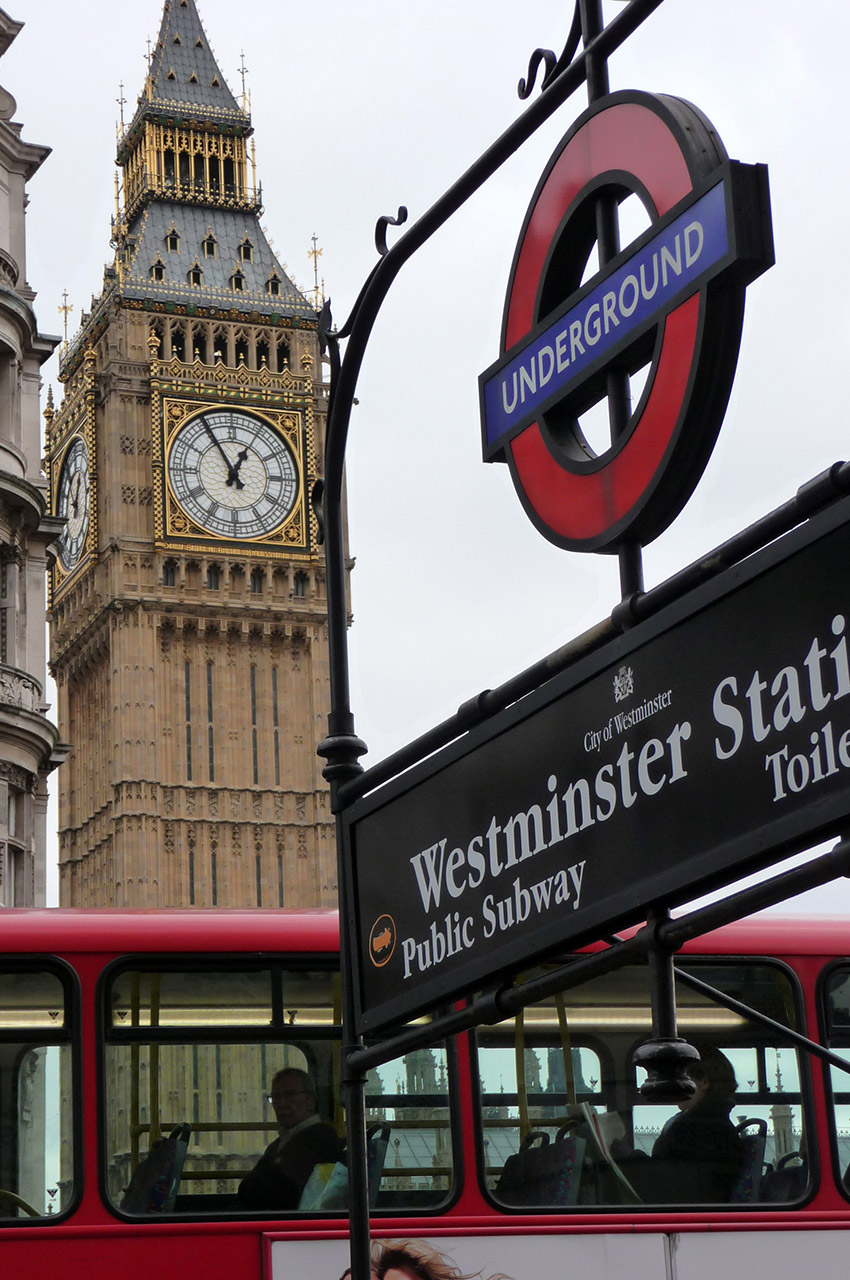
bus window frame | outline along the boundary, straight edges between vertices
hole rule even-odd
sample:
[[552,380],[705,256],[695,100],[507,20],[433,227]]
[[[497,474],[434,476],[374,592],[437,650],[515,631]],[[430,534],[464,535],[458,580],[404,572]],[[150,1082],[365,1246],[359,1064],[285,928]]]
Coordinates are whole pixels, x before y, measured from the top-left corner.
[[[678,1216],[733,1214],[760,1212],[795,1212],[805,1207],[820,1190],[820,1155],[814,1101],[811,1054],[801,1046],[790,1045],[797,1053],[800,1087],[800,1105],[808,1153],[809,1175],[805,1194],[797,1200],[776,1202],[754,1200],[746,1203],[712,1204],[630,1204],[627,1211],[623,1205],[580,1205],[514,1206],[497,1201],[487,1187],[483,1141],[484,1128],[480,1120],[482,1109],[477,1039],[478,1027],[467,1032],[471,1077],[471,1096],[475,1134],[475,1157],[478,1188],[487,1205],[496,1212],[511,1217],[533,1214],[541,1217],[559,1215],[577,1218],[587,1215],[594,1217],[628,1214]],[[789,980],[795,1023],[792,1029],[808,1036],[804,986],[801,978],[791,964],[780,956],[755,954],[736,955],[707,952],[679,952],[677,959],[693,970],[696,978],[699,969],[722,965],[743,966],[766,965],[783,971]],[[569,959],[557,958],[553,963],[568,963]],[[850,959],[835,963],[850,965]]]
[[[824,1096],[830,1153],[830,1163],[834,1186],[841,1197],[850,1203],[850,1185],[844,1187],[841,1174],[835,1118],[835,1102],[832,1080],[831,1064],[822,1060]],[[827,1010],[827,986],[831,977],[836,970],[845,969],[850,976],[850,954],[839,957],[831,957],[818,973],[814,988],[819,1031],[821,1042],[826,1048],[834,1049]],[[848,1031],[846,1048],[850,1049],[850,1029]],[[848,1161],[848,1183],[850,1183],[850,1161]],[[848,1091],[850,1091],[850,1070],[848,1070]]]
[[[467,1164],[464,1158],[463,1131],[463,1118],[460,1104],[461,1090],[458,1057],[457,1035],[436,1041],[437,1045],[444,1048],[446,1060],[447,1103],[449,1114],[448,1126],[451,1142],[451,1183],[444,1202],[419,1208],[408,1206],[370,1206],[370,1218],[424,1218],[447,1215],[460,1199],[465,1185]],[[390,1058],[384,1065],[398,1061],[398,1058]],[[382,1095],[386,1097],[394,1097],[398,1095]],[[392,1133],[392,1122],[388,1121],[390,1128]]]
[[[284,1014],[284,1005],[280,999],[281,983],[275,980],[274,970],[325,971],[331,975],[339,973],[339,954],[326,952],[306,953],[267,952],[141,953],[127,952],[106,964],[98,976],[96,991],[96,1016],[98,1103],[98,1191],[103,1205],[112,1216],[125,1223],[204,1222],[215,1216],[216,1220],[241,1222],[263,1218],[278,1220],[295,1216],[305,1217],[296,1210],[258,1212],[213,1210],[209,1213],[132,1214],[122,1210],[109,1195],[106,1176],[108,1167],[107,1134],[108,1129],[106,1056],[110,1045],[151,1044],[155,1038],[159,1044],[228,1044],[249,1043],[298,1044],[311,1040],[337,1041],[342,1046],[342,1023],[321,1027],[271,1022],[267,1025],[220,1028],[183,1026],[167,1027],[114,1027],[111,1022],[110,993],[115,974],[130,971],[154,973],[224,972],[227,968],[258,972],[271,969],[273,1012]],[[324,1210],[329,1216],[348,1211]]]
[[[293,1045],[312,1040],[338,1041],[341,1050],[344,1042],[341,1022],[325,1027],[295,1026],[285,1023],[229,1028],[178,1026],[164,1028],[112,1026],[109,996],[116,972],[219,972],[231,967],[249,971],[271,969],[273,1008],[285,1012],[279,975],[285,970],[324,971],[339,978],[341,956],[335,952],[237,952],[169,953],[125,952],[106,963],[98,975],[95,993],[98,1160],[98,1193],[109,1214],[125,1224],[202,1222],[214,1215],[218,1221],[304,1221],[321,1217],[344,1219],[348,1208],[314,1210],[212,1211],[208,1213],[130,1214],[122,1210],[109,1196],[108,1186],[106,1058],[109,1045],[150,1044],[155,1037],[160,1044],[288,1043]],[[445,1048],[448,1109],[452,1156],[451,1183],[445,1199],[438,1204],[421,1207],[372,1206],[371,1217],[427,1218],[448,1213],[462,1195],[466,1170],[463,1157],[462,1122],[456,1036],[438,1042]]]
[[[77,970],[66,960],[50,953],[23,954],[11,953],[0,958],[0,972],[53,973],[60,981],[64,999],[65,1020],[62,1029],[48,1025],[33,1030],[40,1035],[44,1031],[43,1042],[45,1046],[69,1044],[71,1048],[71,1112],[72,1134],[71,1146],[72,1176],[72,1192],[66,1207],[54,1213],[13,1219],[0,1219],[0,1232],[24,1228],[47,1227],[66,1222],[79,1207],[83,1199],[84,1181],[82,1041],[82,984]],[[10,1028],[0,1031],[0,1042],[7,1044],[20,1043],[23,1030]],[[16,1132],[16,1145],[20,1135]]]

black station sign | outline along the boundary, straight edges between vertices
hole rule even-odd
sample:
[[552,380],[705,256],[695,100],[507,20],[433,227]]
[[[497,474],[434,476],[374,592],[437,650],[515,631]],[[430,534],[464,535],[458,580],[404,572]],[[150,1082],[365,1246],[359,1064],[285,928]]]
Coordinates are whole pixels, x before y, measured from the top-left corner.
[[627,633],[493,720],[347,810],[345,835],[354,873],[358,1032],[371,1032],[490,982],[497,975],[644,917],[651,903],[683,901],[840,830],[850,817],[850,501],[845,501]]

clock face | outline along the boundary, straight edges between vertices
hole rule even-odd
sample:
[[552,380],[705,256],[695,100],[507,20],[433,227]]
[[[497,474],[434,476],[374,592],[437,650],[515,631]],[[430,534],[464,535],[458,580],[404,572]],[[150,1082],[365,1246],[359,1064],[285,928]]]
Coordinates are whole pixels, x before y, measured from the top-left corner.
[[291,513],[298,495],[298,470],[293,454],[279,434],[266,422],[240,410],[214,409],[198,414],[179,429],[170,449],[167,467],[171,489],[185,513],[208,533],[227,539],[257,539],[275,531]]
[[57,492],[57,515],[66,519],[66,524],[59,541],[59,562],[66,571],[72,570],[79,562],[83,554],[89,521],[89,469],[88,452],[84,441],[78,437],[71,443],[63,462]]

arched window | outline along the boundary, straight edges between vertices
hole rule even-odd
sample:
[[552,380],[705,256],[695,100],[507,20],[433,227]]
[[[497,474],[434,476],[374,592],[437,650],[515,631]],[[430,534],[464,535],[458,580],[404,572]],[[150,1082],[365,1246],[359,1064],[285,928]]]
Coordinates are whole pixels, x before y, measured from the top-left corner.
[[179,253],[180,237],[173,225],[166,237],[166,248],[169,253]]
[[206,258],[216,258],[217,242],[215,236],[210,232],[204,239],[202,243],[204,256]]
[[218,565],[211,565],[207,567],[206,584],[207,589],[212,590],[219,590],[220,586],[220,569]]
[[162,578],[163,586],[172,587],[176,585],[176,563],[172,560],[166,560],[163,565]]
[[203,272],[196,258],[188,273],[188,279],[191,286],[198,287],[202,286],[203,276]]
[[250,594],[262,594],[264,586],[264,573],[261,568],[257,567],[251,570],[250,581]]
[[171,347],[172,357],[175,357],[185,363],[186,351],[186,344],[185,331],[182,325],[176,324],[172,326],[171,335]]
[[237,269],[231,277],[230,282],[231,288],[235,291],[244,292],[245,278],[241,270]]
[[299,598],[304,598],[307,594],[308,579],[307,574],[300,570],[295,573],[293,581],[293,596]]
[[165,271],[165,265],[159,256],[154,261],[150,269],[150,276],[155,281],[160,282],[164,279]]
[[247,235],[239,247],[239,260],[245,262],[253,262],[253,246]]
[[274,271],[267,281],[266,288],[269,296],[276,297],[280,296],[281,290],[280,286],[281,284],[280,278]]

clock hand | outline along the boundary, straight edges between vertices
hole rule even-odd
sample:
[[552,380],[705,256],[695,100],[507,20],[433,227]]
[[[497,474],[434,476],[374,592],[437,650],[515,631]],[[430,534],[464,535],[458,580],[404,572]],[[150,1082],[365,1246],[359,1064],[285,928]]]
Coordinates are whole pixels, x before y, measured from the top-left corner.
[[221,443],[213,432],[206,418],[202,416],[201,420],[210,438],[218,449],[225,463],[228,472],[226,484],[229,486],[235,484],[240,489],[244,487],[243,483],[239,480],[237,472],[238,468],[234,467],[223,448]]
[[[248,449],[244,448],[237,456],[237,458],[233,467],[233,473],[238,483],[238,473],[241,466],[248,456]],[[244,487],[241,484],[240,487]]]

